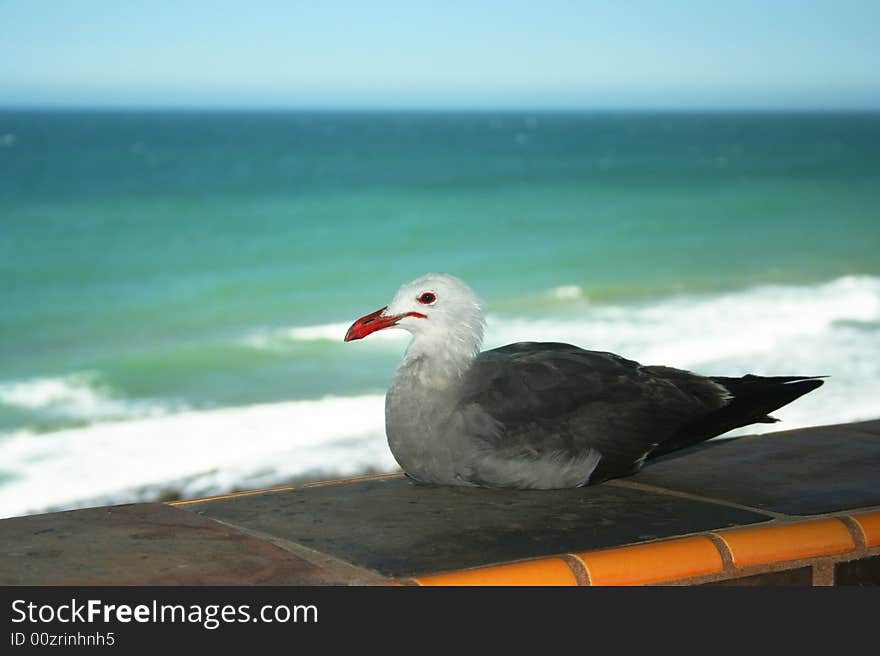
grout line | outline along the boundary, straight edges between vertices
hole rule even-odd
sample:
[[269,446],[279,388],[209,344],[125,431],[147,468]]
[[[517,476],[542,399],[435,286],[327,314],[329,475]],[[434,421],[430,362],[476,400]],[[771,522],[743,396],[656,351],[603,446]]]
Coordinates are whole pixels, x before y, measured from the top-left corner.
[[566,562],[574,574],[579,586],[591,586],[592,584],[589,570],[585,562],[575,554],[566,553],[568,554],[562,554],[561,556]]
[[719,505],[752,512],[776,519],[788,519],[792,517],[786,514],[762,509],[725,500],[662,487],[623,479],[614,479],[603,484],[620,487],[651,492]]
[[712,542],[720,554],[722,561],[722,573],[733,572],[736,568],[734,561],[732,552],[729,546],[722,536],[715,533],[710,532],[705,534]]
[[826,587],[835,585],[835,562],[826,561],[814,563],[812,567],[812,583],[813,587]]
[[855,551],[862,553],[867,550],[867,537],[859,523],[849,515],[844,515],[836,517],[839,519],[847,526],[855,545]]

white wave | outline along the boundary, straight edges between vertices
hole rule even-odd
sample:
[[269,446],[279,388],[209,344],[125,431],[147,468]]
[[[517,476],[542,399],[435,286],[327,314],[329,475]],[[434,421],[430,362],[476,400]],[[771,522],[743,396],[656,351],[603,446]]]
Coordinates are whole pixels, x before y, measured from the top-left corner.
[[563,341],[594,349],[624,351],[631,357],[645,361],[674,363],[678,366],[693,366],[725,359],[774,352],[793,339],[826,334],[841,322],[880,322],[880,278],[854,276],[842,278],[819,286],[766,286],[720,295],[682,295],[647,303],[624,305],[591,305],[588,311],[575,317],[538,318],[489,316],[487,346],[519,341]]
[[0,384],[0,403],[32,409],[38,409],[60,404],[71,404],[85,406],[95,406],[102,400],[99,394],[91,386],[91,381],[87,375],[75,375],[61,378],[42,378]]
[[272,349],[289,342],[326,340],[331,341],[342,341],[350,324],[340,323],[329,323],[309,326],[286,327],[273,329],[261,329],[246,336],[242,341],[245,345],[258,349]]
[[583,291],[578,285],[561,285],[550,290],[548,295],[555,300],[579,300],[585,298]]
[[102,419],[153,416],[164,414],[170,410],[169,406],[158,402],[132,401],[114,398],[111,393],[99,383],[97,375],[88,371],[61,377],[48,377],[0,383],[0,404],[30,410],[38,410],[51,415],[76,419]]
[[100,424],[42,434],[21,431],[0,438],[0,477],[11,475],[0,489],[0,516],[5,517],[45,510],[77,507],[92,500],[132,501],[146,488],[154,496],[166,486],[182,485],[184,497],[224,492],[236,487],[253,488],[312,472],[350,475],[369,467],[385,471],[395,470],[396,464],[388,449],[384,431],[384,398],[381,394],[203,410],[190,410],[171,415]]
[[[260,350],[274,350],[283,348],[293,342],[328,341],[341,343],[351,323],[328,323],[319,325],[287,327],[272,329],[262,329],[245,336],[241,341],[241,345]],[[403,330],[383,330],[370,335],[370,342],[381,340],[399,341],[409,336]]]

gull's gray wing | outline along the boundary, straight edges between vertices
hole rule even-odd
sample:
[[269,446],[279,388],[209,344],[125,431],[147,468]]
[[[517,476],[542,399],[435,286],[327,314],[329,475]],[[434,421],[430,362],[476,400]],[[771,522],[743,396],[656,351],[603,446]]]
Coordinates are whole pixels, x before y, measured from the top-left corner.
[[[625,475],[638,469],[648,454],[686,426],[728,403],[726,389],[711,379],[673,368],[644,366],[611,353],[589,351],[568,344],[527,342],[514,344],[481,353],[467,373],[458,405],[464,415],[472,417],[472,437],[484,447],[492,479],[521,478],[526,475],[520,468],[531,465],[531,476],[553,476],[552,470],[568,464],[585,472],[589,482]],[[539,481],[527,487],[557,487],[553,480]],[[544,474],[534,463],[548,465]],[[564,481],[570,484],[571,472]]]

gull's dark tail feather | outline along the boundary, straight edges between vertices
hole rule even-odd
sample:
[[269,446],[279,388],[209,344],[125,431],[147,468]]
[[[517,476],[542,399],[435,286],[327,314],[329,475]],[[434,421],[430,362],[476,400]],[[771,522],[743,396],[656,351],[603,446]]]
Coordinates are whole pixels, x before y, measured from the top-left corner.
[[730,400],[728,404],[685,426],[672,437],[658,445],[649,456],[651,458],[684,448],[704,441],[733,429],[755,423],[772,423],[779,420],[770,416],[770,413],[790,403],[805,394],[821,386],[824,376],[814,377],[797,376],[779,377],[762,377],[749,374],[741,378],[711,377],[713,381],[719,384],[730,392]]

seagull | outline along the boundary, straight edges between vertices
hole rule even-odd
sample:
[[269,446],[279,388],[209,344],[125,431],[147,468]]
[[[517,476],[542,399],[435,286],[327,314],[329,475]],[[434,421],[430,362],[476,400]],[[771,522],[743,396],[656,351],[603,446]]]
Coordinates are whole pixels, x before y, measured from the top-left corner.
[[586,350],[570,344],[550,342],[520,342],[481,352],[485,322],[483,301],[464,281],[450,274],[429,273],[401,286],[389,305],[356,320],[345,334],[345,342],[362,339],[379,330],[396,328],[408,331],[413,337],[387,391],[385,403],[386,431],[390,450],[408,477],[425,484],[524,489],[555,489],[579,487],[633,474],[648,460],[704,441],[741,426],[779,421],[768,414],[822,385],[818,376],[767,377],[751,375],[740,377],[703,376],[669,366],[647,366],[612,353]]

